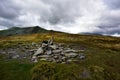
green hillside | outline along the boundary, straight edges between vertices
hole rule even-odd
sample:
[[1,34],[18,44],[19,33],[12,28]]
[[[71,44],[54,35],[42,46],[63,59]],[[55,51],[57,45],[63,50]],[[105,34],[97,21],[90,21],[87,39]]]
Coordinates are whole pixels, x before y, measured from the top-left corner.
[[31,45],[33,42],[39,44],[44,40],[49,40],[52,36],[55,43],[61,43],[65,45],[63,46],[67,46],[72,47],[78,49],[84,48],[86,50],[83,52],[86,56],[87,57],[83,60],[77,61],[78,62],[73,62],[69,64],[62,64],[50,62],[44,62],[33,63],[31,62],[27,59],[23,59],[17,60],[19,59],[9,60],[7,59],[5,54],[0,54],[0,80],[45,80],[120,80],[120,38],[118,37],[103,36],[97,35],[89,35],[73,34],[69,34],[60,32],[56,32],[52,31],[52,33],[49,32],[45,33],[27,34],[21,35],[17,35],[4,37],[0,37],[0,49],[3,50],[9,50],[9,48],[19,48],[19,46],[26,47],[26,45],[29,45],[31,48]]
[[27,27],[23,28],[17,27],[8,28],[10,29],[0,31],[0,36],[7,36],[20,35],[27,34],[40,33],[49,32],[47,30],[42,28],[38,26],[35,26],[31,27]]

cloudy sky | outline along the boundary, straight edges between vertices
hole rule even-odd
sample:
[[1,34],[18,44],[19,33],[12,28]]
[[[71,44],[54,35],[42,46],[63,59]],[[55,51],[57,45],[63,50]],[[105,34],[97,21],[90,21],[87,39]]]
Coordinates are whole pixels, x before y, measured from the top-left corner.
[[0,29],[6,29],[13,26],[21,26],[21,27],[38,25],[42,27],[47,29],[51,29],[61,31],[72,33],[89,32],[99,33],[103,34],[118,35],[120,34],[120,0],[0,0]]

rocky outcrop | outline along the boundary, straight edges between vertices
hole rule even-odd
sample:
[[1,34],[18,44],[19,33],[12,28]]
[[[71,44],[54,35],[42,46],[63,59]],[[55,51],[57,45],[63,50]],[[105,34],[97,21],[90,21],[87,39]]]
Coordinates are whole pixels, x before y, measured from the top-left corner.
[[84,53],[85,49],[82,49],[80,46],[80,49],[74,47],[77,47],[75,46],[70,46],[66,44],[57,43],[53,43],[53,41],[49,40],[47,41],[43,41],[41,44],[33,42],[28,44],[22,45],[20,44],[14,47],[4,48],[6,49],[0,49],[0,55],[5,55],[7,59],[25,59],[25,58],[30,61],[32,62],[45,61],[53,62],[62,63],[68,63],[72,61],[84,60],[86,57]]
[[68,47],[63,47],[62,45],[56,44],[53,43],[52,40],[47,40],[49,41],[43,41],[41,45],[35,53],[33,54],[32,59],[33,62],[38,62],[39,60],[42,61],[56,62],[59,63],[67,63],[77,60],[81,60],[85,59],[85,57],[84,53],[79,53],[82,51],[80,50],[75,50]]

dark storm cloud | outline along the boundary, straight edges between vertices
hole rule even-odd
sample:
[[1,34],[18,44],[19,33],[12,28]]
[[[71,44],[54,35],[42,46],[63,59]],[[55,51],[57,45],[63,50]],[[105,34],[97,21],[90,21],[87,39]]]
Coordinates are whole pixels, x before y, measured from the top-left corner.
[[[113,12],[109,11],[110,12],[103,15],[100,19],[101,21],[100,25],[101,25],[101,28],[104,28],[104,26],[108,26],[108,27],[105,27],[105,28],[109,28],[109,27],[115,28],[120,25],[120,15],[119,15],[120,11],[119,12],[113,11]],[[115,27],[113,27],[114,25]],[[114,14],[115,13],[115,14]],[[116,13],[117,13],[117,14]],[[103,27],[102,27],[103,26]]]
[[[80,14],[78,10],[79,7],[77,6],[80,4],[76,3],[79,1],[77,0],[74,1],[70,0],[65,0],[67,1],[61,0],[42,0],[44,1],[40,0],[35,1],[29,0],[19,0],[21,1],[17,0],[0,0],[1,1],[0,6],[0,17],[4,19],[12,20],[14,22],[13,25],[16,23],[18,24],[22,24],[23,22],[23,26],[25,24],[31,23],[32,19],[34,20],[33,21],[32,23],[36,23],[34,19],[32,18],[34,18],[34,16],[40,17],[39,22],[39,23],[43,22],[41,23],[48,23],[54,25],[61,24],[74,23],[75,19],[80,16]],[[4,23],[7,22],[7,21],[4,21]],[[8,24],[9,22],[8,20],[8,23],[5,24]],[[74,7],[73,5],[74,3]],[[26,19],[27,17],[27,21]],[[3,25],[2,23],[1,25]]]
[[15,21],[17,17],[21,14],[20,9],[18,6],[14,5],[14,3],[12,1],[8,0],[0,0],[0,28],[3,29],[4,29],[4,26],[6,30],[6,27],[11,27],[16,26],[14,25],[16,21]]
[[9,19],[13,19],[17,17],[18,16],[20,12],[19,13],[19,8],[13,4],[10,0],[0,0],[0,17]]
[[105,0],[105,5],[106,3],[107,8],[105,12],[104,11],[102,16],[101,14],[100,22],[98,26],[100,29],[99,31],[94,31],[102,34],[111,34],[109,35],[114,34],[116,34],[114,33],[120,34],[120,14],[119,16],[120,12],[120,0]]
[[108,7],[112,9],[120,9],[120,0],[104,0]]
[[77,0],[71,1],[73,0],[43,0],[43,1],[45,4],[50,6],[50,9],[48,13],[46,10],[47,16],[43,14],[42,13],[41,19],[42,21],[51,23],[52,24],[66,23],[70,23],[74,22],[75,19],[80,16],[80,14],[78,10],[79,10],[79,1]]
[[13,26],[13,22],[12,22],[8,20],[2,19],[0,17],[0,25],[3,26],[7,27],[12,26]]
[[[115,26],[103,26],[102,25],[101,30],[97,31],[94,31],[94,33],[104,34],[108,35],[117,34],[115,33],[120,34],[120,25],[118,26],[119,25]],[[100,26],[99,25],[99,27],[100,27]],[[113,27],[114,27],[114,28],[113,29]]]

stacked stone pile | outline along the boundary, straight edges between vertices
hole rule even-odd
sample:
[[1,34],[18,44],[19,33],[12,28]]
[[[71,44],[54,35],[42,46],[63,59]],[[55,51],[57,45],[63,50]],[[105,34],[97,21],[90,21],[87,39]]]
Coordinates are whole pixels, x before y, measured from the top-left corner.
[[43,41],[41,45],[41,48],[40,46],[34,54],[33,53],[32,60],[34,62],[38,62],[39,60],[42,61],[56,62],[59,63],[68,63],[72,61],[78,60],[85,59],[85,57],[84,53],[79,53],[82,51],[80,50],[76,50],[69,48],[63,47],[62,45],[58,44],[54,44],[52,40],[47,40],[49,41]]

